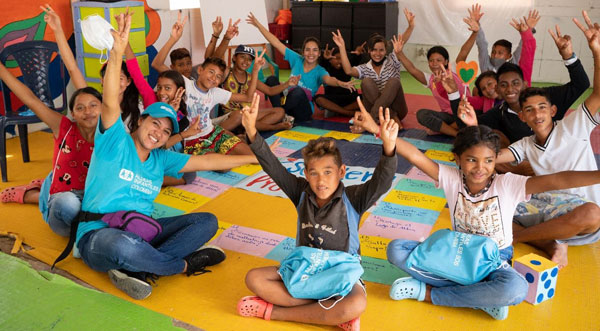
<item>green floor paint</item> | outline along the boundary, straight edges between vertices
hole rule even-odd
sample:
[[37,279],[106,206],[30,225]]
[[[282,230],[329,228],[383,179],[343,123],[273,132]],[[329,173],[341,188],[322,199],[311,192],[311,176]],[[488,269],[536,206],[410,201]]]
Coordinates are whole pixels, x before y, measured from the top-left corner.
[[[401,74],[401,80],[404,91],[407,94],[432,95],[429,89],[425,87],[415,79],[408,72],[404,71]],[[578,98],[571,108],[576,108],[591,94],[592,90],[590,87],[584,94]],[[531,86],[538,87],[557,86],[562,84],[551,83],[537,82],[533,82]],[[285,82],[289,77],[290,73],[289,69],[285,70],[280,70],[280,81]]]
[[182,330],[173,326],[171,318],[105,293],[86,288],[62,276],[43,271],[39,272],[32,268],[27,262],[0,252],[0,264],[2,268],[0,275],[0,330],[158,330]]

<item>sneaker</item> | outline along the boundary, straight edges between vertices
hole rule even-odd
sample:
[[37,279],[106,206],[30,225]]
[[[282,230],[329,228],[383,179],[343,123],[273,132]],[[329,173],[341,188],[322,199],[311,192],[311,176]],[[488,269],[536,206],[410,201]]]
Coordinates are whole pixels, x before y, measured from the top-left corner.
[[286,114],[283,120],[283,122],[287,122],[291,124],[293,126],[295,119],[293,116],[289,115]]
[[149,278],[152,283],[158,278],[158,276],[144,272],[134,272],[123,270],[110,269],[108,272],[109,277],[114,286],[121,290],[136,300],[141,300],[146,298],[152,293],[152,287],[148,281]]
[[200,248],[183,259],[187,262],[187,269],[186,273],[188,276],[193,275],[198,275],[211,271],[204,268],[215,265],[224,261],[226,257],[224,251],[220,248],[215,246],[209,245],[205,245]]

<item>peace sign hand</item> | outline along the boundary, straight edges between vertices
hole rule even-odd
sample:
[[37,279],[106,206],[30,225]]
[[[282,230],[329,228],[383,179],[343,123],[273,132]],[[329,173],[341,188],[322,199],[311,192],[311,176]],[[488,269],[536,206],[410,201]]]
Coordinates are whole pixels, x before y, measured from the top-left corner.
[[[560,27],[557,24],[555,27],[556,31],[556,35],[551,29],[548,30],[552,37],[563,59],[564,60],[569,59],[573,54],[571,38],[569,35],[561,35]],[[580,22],[576,22],[577,25]]]

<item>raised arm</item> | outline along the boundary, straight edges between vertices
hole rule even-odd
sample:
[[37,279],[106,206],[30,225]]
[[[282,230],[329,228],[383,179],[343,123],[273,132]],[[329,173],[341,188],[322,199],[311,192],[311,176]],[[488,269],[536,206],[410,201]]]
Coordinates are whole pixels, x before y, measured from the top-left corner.
[[182,15],[181,11],[179,11],[177,20],[174,24],[172,28],[171,33],[169,38],[165,44],[159,51],[152,62],[151,66],[160,73],[171,69],[165,64],[166,58],[172,48],[175,44],[181,37],[183,33],[184,27],[187,20],[187,16],[182,20]]
[[359,76],[359,72],[356,68],[352,66],[348,57],[346,50],[345,42],[338,28],[337,33],[332,31],[332,38],[339,50],[343,71],[348,75],[358,78]]
[[77,89],[83,88],[87,86],[87,82],[85,81],[84,77],[77,64],[63,31],[60,18],[52,8],[47,4],[40,7],[45,13],[44,20],[54,33],[59,52],[72,80],[74,87]]
[[598,184],[600,183],[600,171],[596,170],[597,171],[565,171],[547,175],[530,177],[526,183],[526,194],[532,194],[556,190],[561,190]]
[[109,53],[109,59],[107,63],[106,71],[104,79],[103,96],[103,101],[100,120],[104,130],[109,129],[119,119],[121,112],[119,98],[119,84],[122,61],[123,56],[128,43],[129,34],[131,23],[131,13],[127,11],[116,16],[118,24],[118,31],[111,30],[114,41],[112,50]]
[[254,13],[250,12],[246,20],[247,23],[252,25],[256,27],[259,31],[276,50],[285,55],[286,47],[279,39],[267,30],[258,20],[253,14]]
[[405,42],[401,34],[400,33],[396,38],[395,34],[392,39],[392,42],[396,56],[409,73],[423,85],[427,85],[426,75],[420,70],[414,66],[414,65],[404,54],[402,50]]
[[28,87],[10,73],[6,67],[0,62],[0,80],[9,87],[12,92],[47,125],[52,130],[54,137],[57,137],[60,129],[60,125],[63,115],[49,108],[42,102],[39,99]]
[[217,57],[223,59],[224,59],[225,53],[226,53],[230,42],[232,38],[233,38],[239,34],[238,26],[237,26],[241,20],[242,19],[238,19],[235,23],[232,24],[232,20],[230,18],[228,28],[222,40],[217,49],[214,53],[213,57]]
[[406,29],[402,34],[402,36],[404,43],[407,43],[414,29],[414,21],[415,17],[414,13],[413,13],[406,8],[404,8],[404,14],[406,18],[408,25]]
[[588,42],[588,45],[593,55],[594,67],[593,90],[591,95],[584,101],[587,108],[593,117],[597,113],[600,107],[600,26],[597,22],[593,25],[586,11],[582,11],[587,28],[575,18],[573,20],[578,27],[582,30]]
[[223,29],[223,25],[222,20],[220,16],[217,16],[215,20],[215,21],[212,22],[212,26],[213,32],[210,40],[205,52],[204,57],[205,60],[213,56],[215,51],[216,45],[217,42]]
[[478,34],[480,29],[479,22],[479,18],[485,14],[481,12],[481,7],[479,4],[475,4],[468,10],[469,16],[462,20],[468,25],[468,30],[472,32],[469,37],[462,46],[456,58],[456,62],[466,61],[467,57],[475,43]]
[[[397,154],[403,157],[433,179],[438,181],[439,165],[430,159],[413,145],[399,137],[398,136],[395,147]],[[380,129],[379,127],[366,109],[359,98],[357,98],[358,104],[361,112],[356,112],[354,118],[354,125],[359,126],[371,133],[378,134]],[[380,121],[384,120],[383,109],[380,107],[379,111]]]
[[531,85],[531,81],[536,45],[536,40],[533,36],[532,30],[533,30],[540,18],[539,14],[536,9],[529,12],[528,17],[524,17],[519,20],[513,18],[509,24],[521,34],[521,41],[517,49],[512,56],[518,58],[518,63],[523,72],[523,77],[529,87]]
[[228,170],[240,166],[253,163],[259,163],[254,155],[225,155],[217,153],[209,153],[211,154],[199,155],[192,155],[183,168],[179,171],[180,173],[211,170]]
[[329,75],[325,75],[321,77],[323,78],[322,79],[325,84],[329,86],[333,86],[342,87],[347,89],[351,92],[356,91],[354,84],[355,83],[351,80],[347,82],[341,81],[336,78]]

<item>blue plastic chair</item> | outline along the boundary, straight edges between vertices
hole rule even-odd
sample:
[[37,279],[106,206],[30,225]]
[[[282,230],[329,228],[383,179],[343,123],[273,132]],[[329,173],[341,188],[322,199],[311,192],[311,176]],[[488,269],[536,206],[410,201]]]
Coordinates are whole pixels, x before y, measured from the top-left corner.
[[[6,47],[0,54],[0,61],[4,64],[9,60],[15,60],[21,69],[23,81],[40,100],[50,108],[62,113],[67,106],[65,67],[60,57],[56,43],[47,41],[27,41]],[[37,116],[23,113],[29,109],[25,105],[17,109],[13,109],[10,97],[10,89],[0,80],[0,88],[2,89],[5,115],[0,115],[0,164],[3,183],[7,181],[6,138],[6,126],[13,125],[18,126],[23,162],[29,162],[28,133],[27,124],[42,122]],[[53,54],[57,55],[60,66],[60,77],[53,77],[52,80],[61,79],[62,103],[61,108],[56,108],[53,101],[50,85],[50,64]]]

